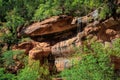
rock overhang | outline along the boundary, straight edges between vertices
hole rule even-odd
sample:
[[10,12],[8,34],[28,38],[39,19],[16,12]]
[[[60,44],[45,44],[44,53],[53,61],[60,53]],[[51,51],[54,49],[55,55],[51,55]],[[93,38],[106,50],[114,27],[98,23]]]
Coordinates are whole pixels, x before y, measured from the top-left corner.
[[21,36],[25,35],[33,37],[31,36],[40,36],[44,35],[51,34],[64,31],[69,30],[77,26],[75,25],[77,24],[71,24],[73,19],[73,17],[72,16],[62,15],[60,16],[54,16],[41,22],[37,22],[32,24],[33,25],[28,26],[20,31],[19,33]]

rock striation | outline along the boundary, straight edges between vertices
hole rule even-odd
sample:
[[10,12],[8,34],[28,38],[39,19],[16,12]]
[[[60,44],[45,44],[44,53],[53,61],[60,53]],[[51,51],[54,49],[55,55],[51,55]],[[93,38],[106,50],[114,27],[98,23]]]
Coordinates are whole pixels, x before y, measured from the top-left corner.
[[63,16],[55,16],[45,20],[41,22],[38,22],[34,23],[31,25],[21,30],[19,34],[22,36],[23,35],[34,36],[38,36],[50,34],[58,32],[60,32],[71,29],[77,26],[75,24],[71,24],[73,17],[71,16],[61,15]]

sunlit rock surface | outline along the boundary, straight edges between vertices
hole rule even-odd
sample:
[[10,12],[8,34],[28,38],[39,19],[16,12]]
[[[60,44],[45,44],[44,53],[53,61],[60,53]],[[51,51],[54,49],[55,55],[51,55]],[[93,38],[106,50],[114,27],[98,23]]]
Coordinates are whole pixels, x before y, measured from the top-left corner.
[[60,32],[71,29],[77,26],[75,24],[71,24],[73,17],[71,16],[61,15],[63,16],[55,16],[45,20],[41,22],[38,22],[34,23],[26,28],[21,30],[19,34],[22,35],[37,36],[49,34],[53,33]]
[[36,43],[36,46],[32,49],[29,51],[29,57],[33,59],[38,59],[42,57],[46,57],[51,53],[50,44],[45,42],[41,42],[43,43]]

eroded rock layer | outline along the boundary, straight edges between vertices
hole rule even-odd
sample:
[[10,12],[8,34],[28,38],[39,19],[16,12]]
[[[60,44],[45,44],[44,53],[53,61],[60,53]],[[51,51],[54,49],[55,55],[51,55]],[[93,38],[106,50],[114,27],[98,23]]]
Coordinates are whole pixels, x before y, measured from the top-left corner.
[[38,36],[43,35],[50,34],[58,32],[60,32],[71,29],[77,26],[75,24],[71,24],[73,17],[71,16],[61,15],[63,16],[55,16],[45,20],[41,22],[34,23],[26,28],[22,29],[19,34],[20,35],[25,35],[34,36]]

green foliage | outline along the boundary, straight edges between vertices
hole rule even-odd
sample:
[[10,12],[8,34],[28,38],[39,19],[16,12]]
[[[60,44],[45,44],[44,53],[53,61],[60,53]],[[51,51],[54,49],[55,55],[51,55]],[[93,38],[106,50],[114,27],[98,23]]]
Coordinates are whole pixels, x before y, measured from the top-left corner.
[[55,2],[51,2],[51,0],[49,0],[49,1],[43,4],[43,3],[39,5],[38,9],[36,9],[33,19],[34,20],[39,20],[37,21],[42,20],[46,18],[51,17],[51,16],[60,14],[60,12],[61,11],[57,10],[56,5],[55,3],[57,2],[53,3]]
[[103,7],[105,5],[109,2],[111,1],[107,0],[35,0],[37,1],[31,0],[32,1],[26,0],[16,0],[18,1],[12,0],[0,0],[1,5],[0,6],[0,10],[1,14],[0,15],[3,19],[2,21],[8,20],[7,21],[9,20],[4,17],[9,16],[11,17],[11,13],[15,12],[15,17],[16,15],[20,17],[21,17],[25,20],[27,21],[34,20],[36,21],[37,20],[39,21],[54,15],[67,14],[71,15],[75,15],[79,16],[87,14],[87,13],[92,11],[93,10],[94,10],[99,7]]
[[117,14],[120,14],[120,7],[118,7],[116,11]]
[[12,15],[15,13],[11,13],[11,16],[9,13],[6,17],[7,21],[6,25],[11,32],[12,33],[16,33],[17,27],[22,25],[24,23],[24,19],[21,17],[17,15]]
[[117,40],[114,40],[112,45],[112,49],[108,49],[107,52],[112,55],[120,57],[120,39],[115,39]]
[[11,51],[7,51],[2,54],[2,58],[4,62],[5,67],[6,66],[15,65],[15,60],[12,58],[16,57],[17,59],[23,61],[21,60],[25,60],[23,59],[24,55],[24,53],[23,55],[24,51],[18,50],[9,50]]
[[3,53],[2,58],[4,62],[4,66],[7,67],[12,66],[16,66],[15,64],[15,60],[16,58],[18,62],[19,61],[25,64],[25,67],[23,69],[19,70],[16,76],[10,73],[5,73],[8,71],[5,71],[5,69],[0,68],[0,80],[6,80],[4,79],[9,80],[38,80],[36,79],[45,80],[50,80],[51,76],[50,78],[48,67],[44,65],[41,66],[39,60],[37,61],[31,60],[31,62],[29,58],[29,62],[30,61],[28,65],[28,58],[24,56],[26,55],[23,54],[23,51],[17,50],[10,50],[12,51],[7,51]]
[[17,43],[19,40],[17,37],[17,27],[22,25],[24,22],[23,18],[14,14],[14,12],[11,12],[10,14],[6,16],[7,22],[6,21],[6,26],[5,26],[8,30],[8,32],[7,33],[3,33],[5,34],[0,37],[1,38],[0,41],[1,39],[3,43],[6,43],[10,45],[13,44]]
[[15,75],[8,73],[6,73],[4,68],[0,68],[0,80],[13,80],[15,76]]
[[5,34],[1,37],[3,37],[3,41],[4,43],[13,44],[17,43],[19,40],[17,37],[17,27],[22,26],[24,23],[24,19],[18,15],[16,14],[15,13],[14,9],[11,13],[10,11],[6,17],[7,22],[6,23],[6,27],[8,28],[9,32],[8,34]]
[[[104,5],[103,11],[101,12],[101,16],[99,17],[103,17],[101,18],[105,17],[107,12],[106,11],[107,10],[105,7],[107,7],[109,7],[105,5],[107,4],[106,1],[102,0],[49,0],[45,2],[40,4],[38,8],[39,9],[36,9],[33,19],[34,20],[42,20],[51,16],[55,15],[66,14],[70,15],[81,16],[85,15],[94,10],[100,7],[103,7]],[[106,9],[106,10],[105,10],[104,9],[104,8]]]
[[34,63],[30,66],[27,65],[24,69],[20,70],[20,71],[16,77],[16,80],[37,80],[37,79],[39,75],[38,70],[39,72],[39,62],[38,61]]
[[3,41],[2,39],[3,42],[8,44],[9,45],[13,44],[18,43],[19,39],[17,39],[17,27],[22,26],[23,26],[24,23],[25,25],[25,21],[27,22],[31,20],[35,10],[38,6],[39,5],[41,0],[32,1],[24,0],[16,0],[18,1],[14,0],[1,0],[0,3],[1,3],[0,5],[0,9],[1,15],[0,13],[1,21],[5,22],[6,26],[1,26],[8,29],[9,29],[9,33],[6,33],[8,34],[4,33],[5,34],[7,35],[3,35],[2,37]]
[[100,14],[99,13],[100,20],[106,19],[107,17],[111,16],[111,11],[107,5],[105,3],[104,5],[101,9]]
[[[91,45],[91,48],[87,48],[86,46],[84,47],[82,53],[83,53],[85,54],[81,54],[82,58],[82,59],[79,63],[79,64],[75,66],[69,70],[69,69],[66,70],[61,73],[62,77],[66,79],[67,80],[78,80],[76,79],[85,80],[113,80],[113,76],[114,74],[113,69],[111,64],[110,66],[110,60],[109,56],[106,52],[102,47],[103,47],[102,44],[96,43],[95,43]],[[81,52],[77,53],[78,54]]]
[[20,41],[20,43],[24,42],[28,42],[32,40],[32,39],[28,37],[26,38],[22,38]]
[[3,43],[7,43],[8,45],[15,44],[17,43],[19,39],[17,39],[17,36],[12,34],[13,33],[9,33],[7,34],[3,34],[0,38],[0,39]]
[[40,63],[39,61],[33,61],[32,64],[28,65],[26,65],[26,67],[24,69],[20,70],[20,71],[16,77],[16,80],[38,80],[36,79],[43,80],[50,80],[50,76],[48,76],[49,74],[48,68],[44,66],[42,66],[41,68]]
[[0,0],[1,5],[0,6],[0,12],[1,12],[0,16],[4,19],[5,19],[5,16],[10,14],[7,13],[15,11],[15,13],[16,13],[22,17],[26,20],[27,20],[31,19],[33,15],[35,10],[41,2],[42,1],[44,0],[35,0],[37,1],[31,0],[32,1],[26,0],[16,0],[18,1],[14,0]]

